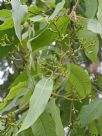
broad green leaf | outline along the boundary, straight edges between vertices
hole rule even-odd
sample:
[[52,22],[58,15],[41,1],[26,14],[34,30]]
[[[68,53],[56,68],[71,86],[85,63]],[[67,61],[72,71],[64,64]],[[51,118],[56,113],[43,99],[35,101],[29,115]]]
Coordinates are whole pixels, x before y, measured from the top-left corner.
[[76,91],[79,96],[79,97],[83,98],[90,94],[91,92],[91,84],[88,74],[79,66],[74,64],[70,64],[70,73],[68,77],[68,84],[72,84],[70,85],[73,86],[74,90],[76,90]]
[[15,86],[10,89],[10,91],[6,97],[6,99],[5,97],[2,103],[0,103],[0,110],[4,108],[7,104],[7,103],[18,95],[19,95],[19,94],[23,89],[27,87],[27,82],[25,81],[26,82],[21,82],[19,83]]
[[34,124],[32,127],[32,131],[35,136],[56,136],[56,132],[55,123],[51,116],[47,113],[44,112],[38,119]]
[[10,110],[15,107],[16,107],[16,104],[17,98],[15,98],[6,106],[2,108],[4,109],[0,110],[0,115],[1,115],[6,112]]
[[24,134],[24,136],[36,136],[34,135],[33,134],[32,129],[30,128],[28,129],[23,132]]
[[78,38],[80,42],[80,43],[84,49],[86,55],[92,62],[96,62],[97,60],[97,55],[99,48],[99,41],[97,36],[98,35],[92,32],[87,29],[88,21],[88,19],[80,17],[78,17],[78,25],[82,26],[81,27],[77,34]]
[[[70,131],[69,129],[70,133],[70,136],[86,136],[85,131],[77,122],[76,123]],[[66,136],[67,136],[67,135],[66,134]],[[90,134],[90,136],[91,136],[91,135]]]
[[65,3],[65,0],[62,0],[61,2],[57,4],[55,9],[51,16],[50,15],[49,20],[53,20],[58,14],[63,7]]
[[1,26],[0,24],[0,30],[4,30],[9,29],[13,27],[13,22],[12,18],[7,19]]
[[12,13],[14,24],[16,34],[19,40],[21,41],[22,38],[21,33],[22,29],[21,31],[21,24],[22,20],[27,13],[28,11],[27,10],[27,6],[25,5],[21,5],[20,1],[18,0],[11,0],[12,9]]
[[96,13],[98,4],[97,0],[91,0],[93,1],[89,0],[84,0],[85,4],[85,10],[86,8],[85,13],[86,17],[90,18],[94,18]]
[[30,14],[28,14],[30,17],[35,15],[33,14],[38,15],[36,14],[40,15],[38,14],[43,10],[38,7],[34,5],[32,5],[28,7],[28,13]]
[[53,89],[53,80],[51,79],[45,78],[45,77],[43,78],[36,84],[33,95],[31,97],[30,101],[30,105],[27,115],[24,120],[22,125],[18,133],[19,133],[24,130],[25,130],[33,125],[35,122],[44,111],[45,109],[51,94]]
[[49,103],[48,102],[48,107],[47,108],[49,109],[47,109],[51,115],[54,121],[55,121],[56,129],[56,136],[64,136],[64,130],[61,119],[60,114],[60,112],[58,108],[55,103],[55,99],[51,99]]
[[[15,98],[9,101],[11,102],[7,103],[7,107],[6,105],[1,111],[0,109],[0,114],[5,114],[3,113],[8,112],[12,109],[17,107],[16,106],[20,105],[18,106],[21,107],[22,107],[26,105],[26,103],[27,105],[30,98],[25,101],[26,102],[21,104],[21,102],[23,99],[28,93],[29,91],[31,94],[31,90],[27,88],[23,89],[19,94],[16,95],[18,96],[13,97]],[[30,96],[29,95],[29,97],[30,97]]]
[[1,10],[0,11],[0,20],[4,21],[7,20],[12,17],[11,10],[3,9]]
[[84,127],[88,125],[94,121],[94,120],[100,118],[98,117],[102,116],[102,99],[98,99],[98,98],[94,100],[93,101],[93,102],[88,105],[82,107],[81,111],[80,112],[79,116],[82,127]]
[[95,33],[100,34],[100,35],[102,39],[102,26],[99,21],[98,23],[98,20],[94,19],[93,19],[89,19],[87,27],[87,29]]
[[0,20],[4,21],[3,24],[0,25],[0,30],[5,30],[13,27],[13,22],[12,17],[11,10],[2,9],[4,10],[0,10]]
[[99,3],[98,8],[97,16],[98,20],[102,26],[102,0],[98,0]]

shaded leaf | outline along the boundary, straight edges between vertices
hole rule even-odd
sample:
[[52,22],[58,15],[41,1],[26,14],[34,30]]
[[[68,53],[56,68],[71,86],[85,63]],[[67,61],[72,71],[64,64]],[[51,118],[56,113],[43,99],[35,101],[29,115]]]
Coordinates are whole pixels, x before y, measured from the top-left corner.
[[97,127],[98,125],[98,131],[100,136],[102,136],[102,116],[98,118],[98,122],[97,125],[98,123]]
[[66,30],[66,28],[69,22],[69,18],[66,16],[62,17],[59,17],[56,23],[58,28],[58,30],[55,29],[57,28],[52,24],[54,23],[52,23],[43,30],[45,31],[41,32],[38,36],[36,36],[30,40],[32,46],[32,50],[36,50],[44,48],[52,44],[53,41],[57,41],[55,40],[62,38],[60,37],[59,36],[57,31],[59,30],[60,32],[61,30],[61,34],[65,34]]
[[6,97],[6,99],[5,97],[2,103],[0,103],[0,110],[4,108],[7,104],[8,102],[14,98],[25,88],[26,88],[27,84],[27,82],[21,82],[19,83],[15,86],[10,89],[10,91]]
[[89,30],[95,33],[100,34],[100,35],[102,39],[102,27],[100,23],[101,22],[99,22],[95,19],[90,19],[88,22],[88,27],[87,25],[88,30]]
[[44,112],[38,119],[34,124],[32,127],[32,132],[33,132],[35,136],[56,136],[55,123],[50,115]]
[[99,48],[99,41],[97,36],[98,35],[92,32],[87,29],[88,21],[88,19],[84,18],[78,17],[78,22],[81,27],[77,34],[77,35],[79,39],[80,43],[83,47],[86,55],[91,61],[96,62],[97,60],[97,55]]
[[90,122],[91,124],[93,120],[94,122],[94,120],[99,118],[102,114],[102,99],[95,99],[93,102],[88,105],[84,106],[83,107],[80,112],[79,116],[82,127],[84,127],[90,124]]
[[48,105],[48,110],[52,117],[55,122],[56,128],[56,136],[64,136],[64,130],[61,119],[60,114],[60,112],[58,108],[55,103],[55,99],[51,99]]
[[91,83],[88,75],[81,67],[74,64],[70,64],[70,74],[68,78],[68,83],[72,85],[73,87],[77,92],[79,96],[79,97],[83,98],[90,94],[91,92]]
[[89,1],[91,0],[84,0],[85,4],[85,9],[86,7],[85,13],[86,17],[90,18],[94,18],[96,13],[98,4],[97,0]]

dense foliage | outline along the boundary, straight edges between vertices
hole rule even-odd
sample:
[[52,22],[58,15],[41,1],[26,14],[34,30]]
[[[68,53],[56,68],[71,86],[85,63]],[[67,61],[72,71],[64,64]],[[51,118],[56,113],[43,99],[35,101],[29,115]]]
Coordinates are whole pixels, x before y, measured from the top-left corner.
[[36,0],[32,1],[28,0],[5,0],[0,7],[0,59],[1,61],[0,66],[3,70],[6,69],[3,65],[3,61],[6,60],[13,68],[14,72],[13,76],[9,75],[9,82],[4,83],[0,89],[0,94],[3,98],[3,100],[0,104],[0,136],[64,136],[64,128],[67,127],[68,131],[67,136],[102,136],[102,99],[100,98],[102,89],[102,76],[98,66],[101,64],[102,39],[102,0]]

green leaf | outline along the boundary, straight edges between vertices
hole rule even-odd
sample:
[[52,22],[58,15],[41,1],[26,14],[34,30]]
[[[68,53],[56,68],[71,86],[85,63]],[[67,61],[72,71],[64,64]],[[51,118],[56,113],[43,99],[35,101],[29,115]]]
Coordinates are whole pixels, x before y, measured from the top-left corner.
[[15,45],[19,44],[18,43],[18,40],[13,29],[5,29],[7,30],[0,31],[0,59],[2,59],[2,58],[7,56],[8,54],[9,53],[13,51],[14,49],[15,51]]
[[34,90],[34,92],[32,96],[31,95],[30,103],[30,107],[28,111],[27,115],[24,120],[22,125],[18,133],[19,133],[24,130],[28,128],[34,124],[35,122],[44,111],[46,107],[48,101],[52,92],[53,88],[53,80],[51,79],[46,78],[42,78],[37,84]]
[[25,5],[21,5],[20,1],[18,0],[11,0],[12,10],[13,8],[12,13],[14,24],[16,34],[19,40],[21,41],[22,37],[21,36],[21,24],[22,20],[27,13],[28,11],[27,10],[27,6]]
[[7,20],[12,17],[11,10],[3,9],[1,10],[0,11],[0,20],[4,21]]
[[98,118],[98,123],[97,124],[99,135],[102,136],[102,116]]
[[24,136],[34,136],[31,128],[28,129],[23,132],[24,134]]
[[21,72],[16,78],[10,86],[10,88],[14,87],[15,86],[21,82],[28,81],[28,78],[27,71],[25,70]]
[[89,126],[89,134],[93,136],[98,136],[98,130],[96,125],[95,122],[92,122]]
[[0,30],[5,30],[13,27],[13,22],[12,17],[11,10],[10,10],[2,9],[4,10],[0,10],[0,14],[1,12],[0,16],[0,20],[4,21],[3,24],[0,25]]
[[51,116],[47,113],[44,112],[38,119],[34,124],[32,127],[32,131],[35,136],[56,136],[55,123]]
[[83,98],[90,94],[91,92],[91,83],[88,75],[81,67],[74,64],[70,64],[70,73],[68,79],[68,84],[71,84],[75,90],[76,90],[78,95],[79,95],[79,97]]
[[9,29],[13,27],[13,22],[12,18],[7,19],[1,26],[0,24],[0,30],[4,30]]
[[94,19],[93,19],[89,19],[87,27],[87,29],[95,33],[100,34],[100,35],[102,39],[102,26],[99,21],[98,23],[98,20]]
[[10,89],[10,91],[6,97],[3,101],[4,102],[0,103],[0,110],[4,108],[7,104],[7,103],[18,95],[19,95],[19,94],[23,89],[27,87],[27,82],[25,81],[26,82],[21,82],[15,86]]
[[60,37],[59,36],[57,31],[59,30],[60,31],[61,31],[61,35],[64,34],[65,34],[66,30],[66,26],[67,26],[69,22],[69,18],[66,16],[62,16],[64,17],[59,17],[56,22],[58,29],[58,30],[56,30],[56,27],[52,24],[54,23],[50,23],[50,25],[46,27],[44,31],[39,34],[39,35],[35,37],[30,40],[32,46],[32,50],[36,50],[44,48],[52,44],[53,41],[57,41],[55,40],[62,38]]
[[53,20],[58,14],[63,7],[65,3],[65,0],[62,0],[61,2],[57,4],[55,9],[51,16],[50,15],[49,20]]
[[88,105],[82,107],[82,108],[79,115],[80,120],[82,127],[84,127],[88,125],[94,121],[94,120],[99,118],[102,114],[102,99],[95,99],[93,102]]
[[99,3],[98,8],[97,16],[98,20],[102,26],[102,0],[98,0]]
[[97,55],[99,48],[99,41],[97,36],[98,35],[94,33],[88,30],[87,31],[88,19],[84,18],[78,17],[78,26],[79,24],[81,28],[80,29],[77,34],[79,40],[81,45],[83,46],[86,56],[93,62],[96,62],[97,60]]
[[88,0],[84,0],[85,4],[85,9],[86,9],[85,13],[86,17],[90,18],[94,18],[96,13],[98,4],[97,0],[92,0],[94,1]]
[[55,103],[55,99],[51,99],[49,103],[47,109],[48,107],[47,111],[48,110],[52,117],[55,122],[56,128],[56,136],[64,136],[64,130],[61,119],[60,114],[60,112],[58,108]]
[[36,16],[30,18],[31,21],[35,22],[39,22],[43,20],[44,21],[45,21],[44,17],[40,15],[36,15]]

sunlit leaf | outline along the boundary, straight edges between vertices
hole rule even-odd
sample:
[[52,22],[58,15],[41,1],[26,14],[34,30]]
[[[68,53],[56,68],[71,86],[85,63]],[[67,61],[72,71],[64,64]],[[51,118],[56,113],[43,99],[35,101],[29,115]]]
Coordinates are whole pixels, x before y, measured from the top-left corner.
[[89,30],[95,33],[100,34],[100,35],[102,39],[102,26],[99,21],[98,23],[98,20],[94,19],[90,19],[88,22],[88,27],[87,25],[88,30]]
[[30,107],[28,111],[27,115],[24,120],[22,125],[18,133],[19,133],[24,130],[28,128],[34,124],[35,122],[43,112],[45,109],[50,96],[53,88],[53,80],[51,79],[46,78],[42,78],[37,84],[35,87],[33,95],[31,96],[30,103]]
[[53,20],[55,16],[56,17],[60,11],[63,7],[65,3],[65,0],[62,0],[61,2],[57,4],[55,9],[51,16],[50,15],[49,20]]
[[22,38],[21,33],[22,29],[21,31],[21,24],[22,20],[27,13],[28,11],[27,10],[27,6],[25,5],[21,5],[20,1],[18,0],[11,0],[12,8],[12,13],[14,24],[16,34],[19,40],[21,41]]

